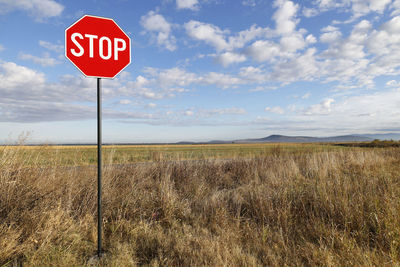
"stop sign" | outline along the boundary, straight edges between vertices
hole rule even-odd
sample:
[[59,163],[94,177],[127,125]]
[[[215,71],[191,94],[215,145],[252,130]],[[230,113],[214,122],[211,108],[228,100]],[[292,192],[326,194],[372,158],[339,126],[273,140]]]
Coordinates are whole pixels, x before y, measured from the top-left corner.
[[130,39],[113,19],[85,15],[65,30],[65,56],[86,76],[90,77],[109,78],[113,78],[125,68],[129,64],[131,59],[130,44]]

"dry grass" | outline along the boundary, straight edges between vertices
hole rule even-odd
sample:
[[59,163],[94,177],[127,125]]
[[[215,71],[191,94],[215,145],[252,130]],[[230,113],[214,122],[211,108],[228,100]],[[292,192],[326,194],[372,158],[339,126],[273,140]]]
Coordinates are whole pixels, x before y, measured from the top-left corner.
[[[335,266],[399,266],[400,259],[400,150],[396,148],[295,153],[283,153],[277,148],[255,159],[236,159],[230,162],[207,160],[191,162],[159,162],[121,167],[107,166],[104,171],[104,246],[107,252],[99,264],[105,266],[165,265],[170,266],[295,266],[312,265]],[[0,158],[0,265],[11,266],[87,266],[96,249],[96,169],[89,167],[58,167],[62,159],[53,157],[51,167],[41,168],[39,163],[26,166],[14,149],[5,149]]]
[[[276,144],[265,143],[263,144],[211,144],[177,145],[172,144],[164,145],[103,145],[103,157],[106,162],[111,162],[124,164],[128,163],[158,161],[195,160],[213,159],[218,158],[222,159],[245,158],[252,158],[261,156],[272,152],[277,148]],[[13,160],[20,161],[24,161],[26,166],[35,165],[46,166],[50,166],[54,165],[54,159],[58,159],[58,164],[63,166],[86,165],[93,165],[97,163],[97,146],[93,145],[73,146],[21,146],[0,146],[0,158],[2,158],[4,151],[13,150]],[[350,148],[340,146],[336,146],[329,144],[318,144],[314,143],[306,144],[301,144],[289,143],[287,144],[280,144],[279,148],[281,152],[289,153],[296,153],[345,150]]]

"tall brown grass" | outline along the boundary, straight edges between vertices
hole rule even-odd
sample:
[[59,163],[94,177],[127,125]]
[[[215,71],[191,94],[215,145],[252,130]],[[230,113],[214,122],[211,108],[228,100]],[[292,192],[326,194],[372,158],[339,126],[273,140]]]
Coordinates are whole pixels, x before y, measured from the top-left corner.
[[[106,165],[104,172],[104,221],[104,246],[107,251],[98,264],[105,266],[134,266],[138,265],[165,266],[296,266],[311,265],[334,266],[399,266],[400,259],[400,149],[388,149],[333,151],[297,154],[284,153],[279,149],[255,159],[237,159],[226,161],[203,160],[199,161],[166,162],[160,157],[156,163],[118,166]],[[59,167],[60,159],[55,157],[53,165],[42,168],[40,164],[27,166],[12,148],[4,150],[0,159],[0,266],[88,266],[96,248],[96,169],[91,167]]]

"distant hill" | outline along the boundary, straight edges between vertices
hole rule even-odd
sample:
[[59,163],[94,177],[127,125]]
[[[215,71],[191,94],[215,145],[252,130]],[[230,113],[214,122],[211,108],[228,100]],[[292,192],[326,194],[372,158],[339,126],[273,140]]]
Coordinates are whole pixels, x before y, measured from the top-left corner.
[[238,144],[255,143],[305,143],[328,142],[355,142],[372,141],[377,138],[373,135],[368,136],[366,135],[348,135],[325,137],[296,136],[274,135],[269,135],[271,136],[261,138],[249,139],[231,140],[233,141],[225,140],[214,140],[206,142],[190,142],[186,141],[182,142],[178,142],[177,144],[223,144],[234,143]]
[[375,139],[366,136],[354,135],[333,136],[331,137],[320,137],[298,136],[293,136],[275,135],[271,135],[263,138],[253,139],[244,139],[232,141],[235,143],[301,143],[324,142],[348,142],[367,141],[371,141]]
[[[183,141],[174,143],[156,143],[158,142],[150,143],[103,143],[103,145],[160,145],[175,144],[179,145],[202,144],[227,144],[234,143],[238,144],[253,143],[314,143],[319,142],[323,143],[332,142],[365,142],[372,141],[376,139],[382,140],[393,140],[395,141],[400,140],[400,133],[388,133],[386,134],[359,134],[324,137],[300,136],[270,135],[266,137],[260,138],[249,139],[229,140],[214,140],[202,142],[187,141]],[[63,145],[67,146],[82,145],[95,145],[95,143],[86,143],[74,144],[70,143],[62,144],[45,144],[48,145]],[[32,143],[30,144],[24,144],[35,146],[44,144],[38,143]],[[7,145],[17,145],[15,144],[4,144]]]
[[400,134],[398,133],[390,133],[386,134],[363,134],[358,136],[368,137],[373,139],[386,140],[400,140]]

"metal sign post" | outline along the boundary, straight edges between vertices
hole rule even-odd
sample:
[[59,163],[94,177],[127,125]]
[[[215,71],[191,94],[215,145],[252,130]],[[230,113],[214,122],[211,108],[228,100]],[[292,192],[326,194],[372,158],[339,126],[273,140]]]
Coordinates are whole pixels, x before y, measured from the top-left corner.
[[98,230],[98,252],[97,250],[98,257],[101,257],[102,251],[102,224],[101,201],[102,186],[101,188],[102,173],[102,118],[101,95],[101,78],[97,78],[97,146],[98,168],[98,178],[97,182],[98,190],[97,208]]
[[101,206],[102,190],[101,186],[102,174],[102,119],[101,96],[101,78],[108,78],[112,79],[131,63],[131,41],[129,37],[118,25],[113,19],[95,16],[85,15],[65,30],[65,56],[87,77],[97,77],[97,140],[98,172],[97,224],[98,232],[98,243],[97,254],[99,258],[102,256],[102,215]]

